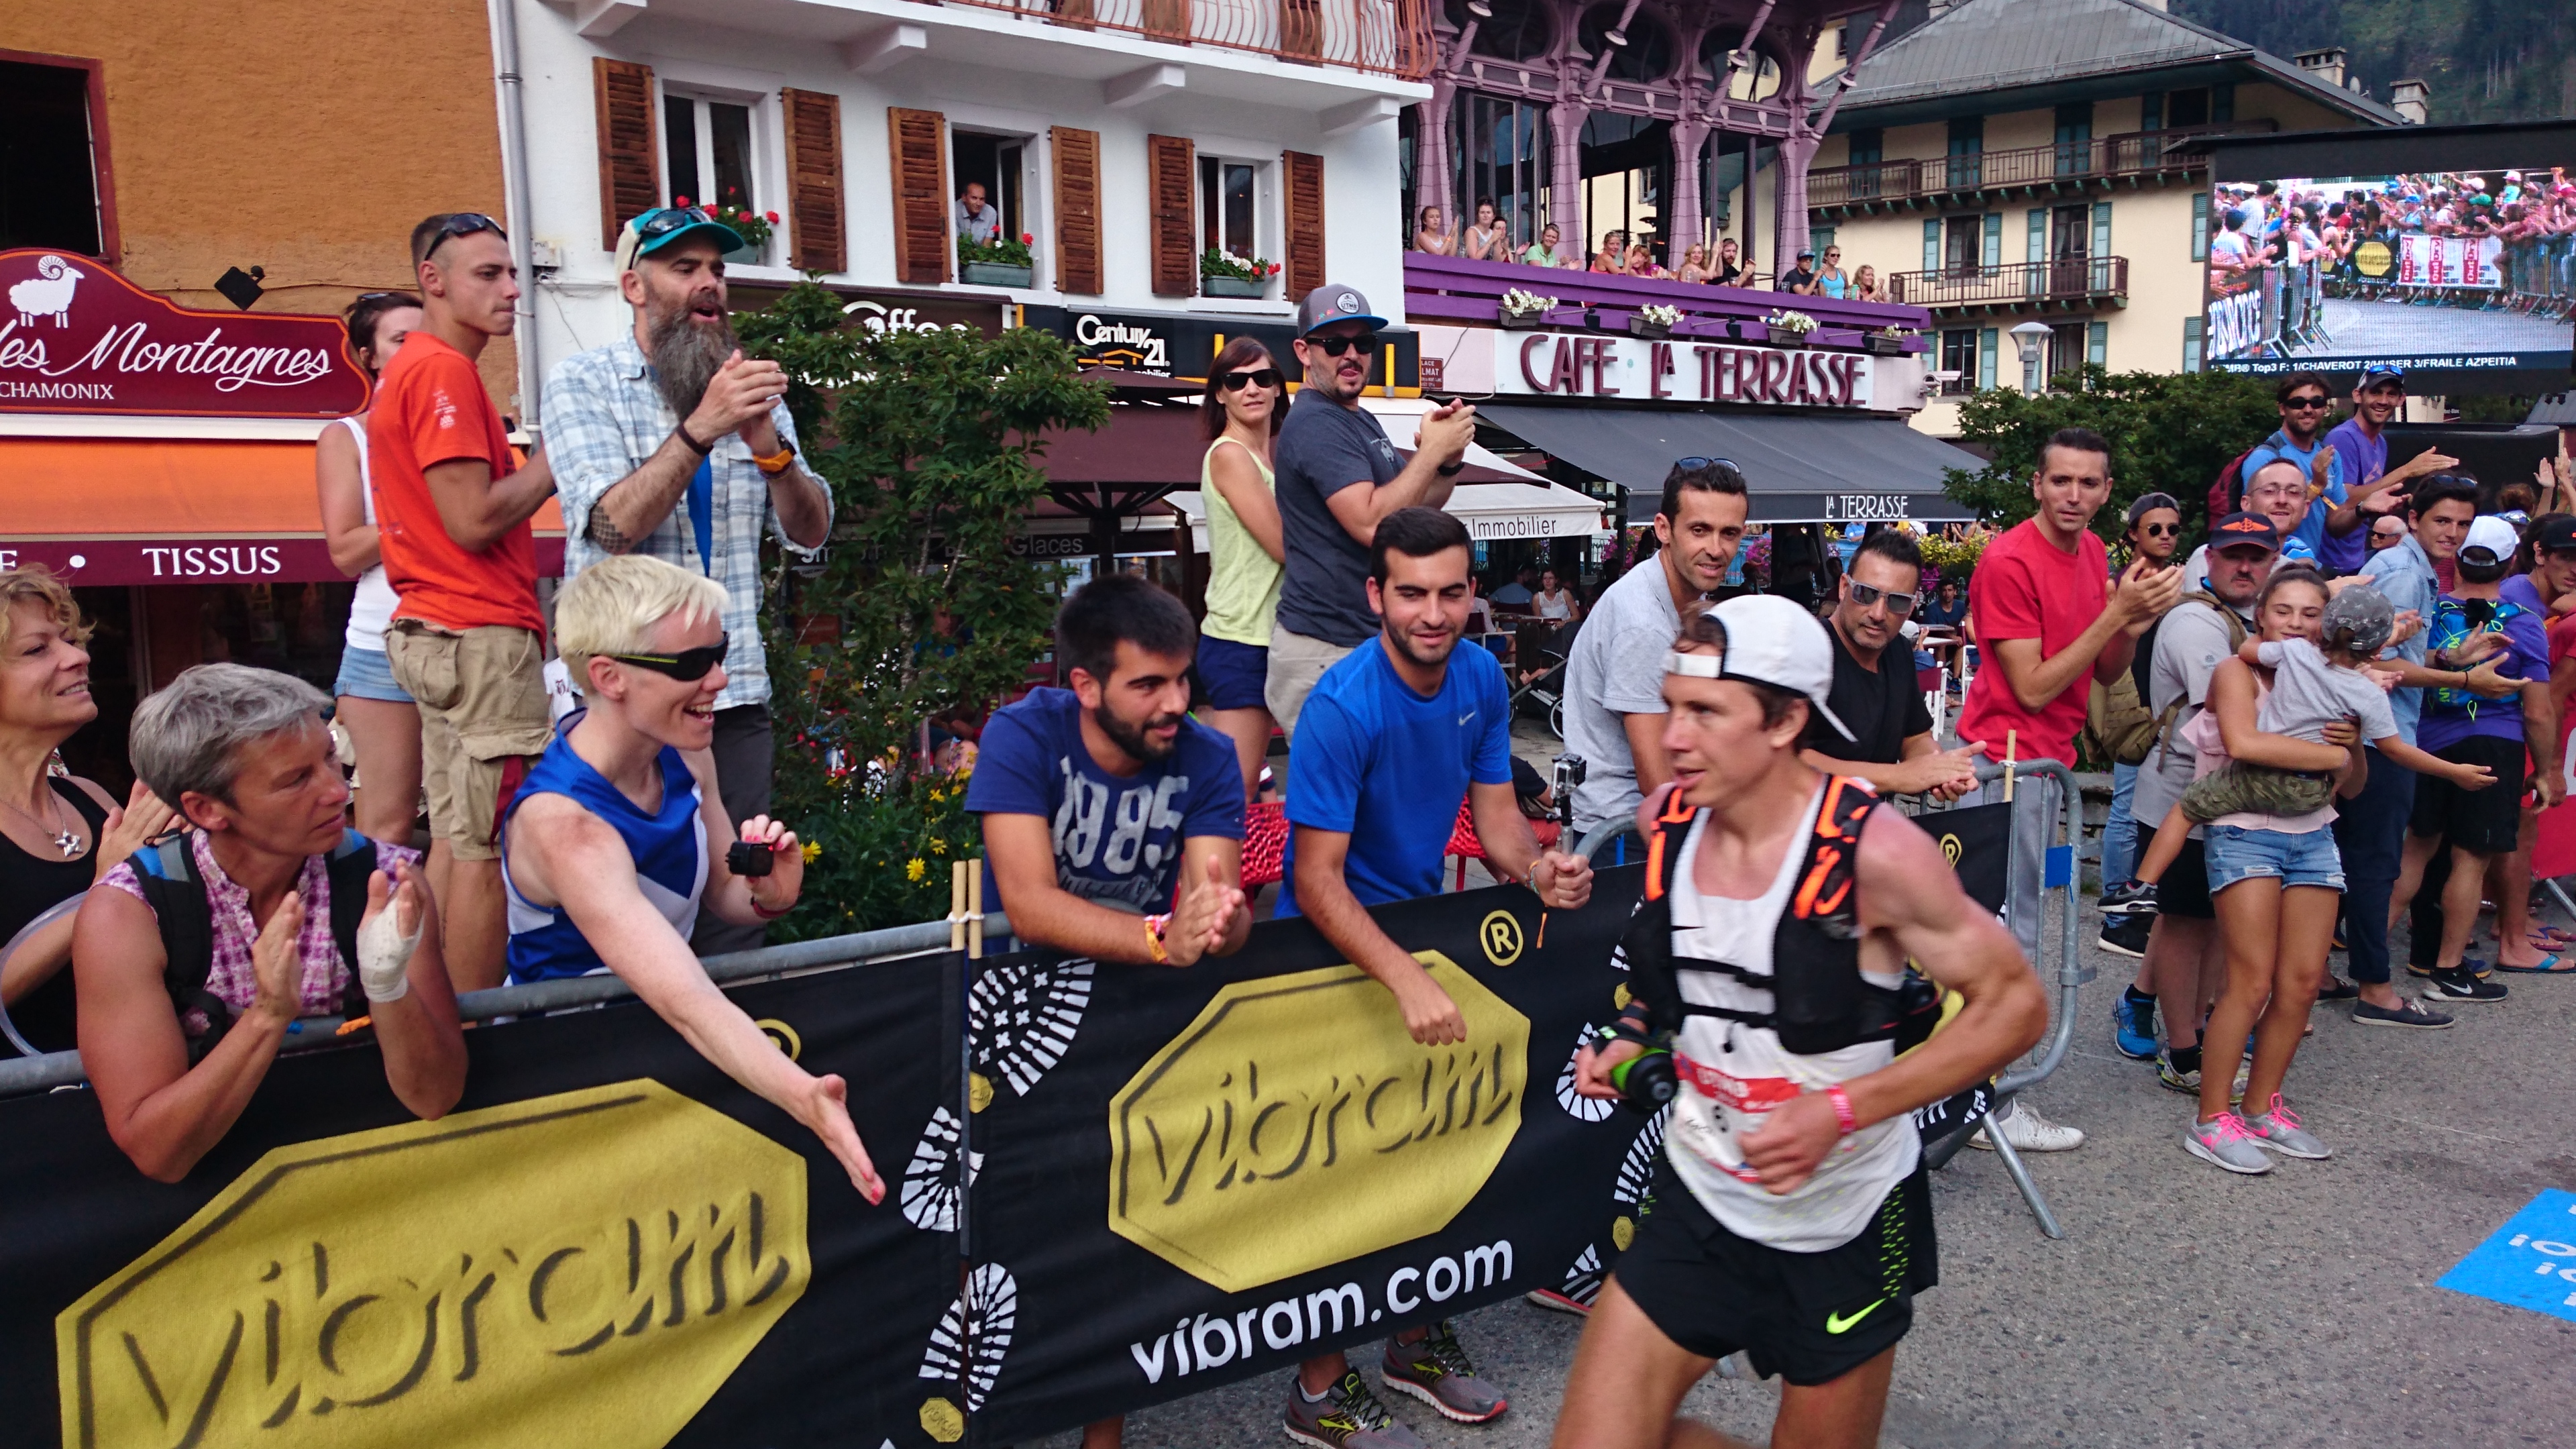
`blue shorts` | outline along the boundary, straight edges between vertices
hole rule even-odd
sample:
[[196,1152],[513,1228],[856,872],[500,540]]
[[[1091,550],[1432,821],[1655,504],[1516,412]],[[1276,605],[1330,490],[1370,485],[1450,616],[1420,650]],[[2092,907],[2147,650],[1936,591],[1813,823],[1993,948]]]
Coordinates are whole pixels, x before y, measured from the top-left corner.
[[2340,856],[2332,829],[2293,833],[2211,824],[2205,829],[2205,856],[2209,895],[2215,897],[2234,884],[2257,877],[2277,878],[2283,887],[2314,886],[2341,892],[2346,888]]
[[394,678],[385,651],[344,647],[340,668],[334,688],[334,696],[407,704],[416,703]]
[[1200,703],[1207,708],[1223,710],[1265,708],[1264,688],[1268,672],[1268,648],[1203,636],[1198,645],[1196,664],[1203,690]]

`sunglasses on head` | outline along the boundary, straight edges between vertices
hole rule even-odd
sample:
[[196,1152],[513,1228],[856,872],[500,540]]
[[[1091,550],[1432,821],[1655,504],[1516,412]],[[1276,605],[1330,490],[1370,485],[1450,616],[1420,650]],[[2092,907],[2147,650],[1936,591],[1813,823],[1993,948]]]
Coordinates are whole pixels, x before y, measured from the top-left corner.
[[1233,370],[1222,375],[1217,381],[1221,391],[1229,392],[1238,391],[1249,385],[1276,390],[1282,383],[1282,374],[1277,368],[1266,367],[1252,370]]
[[472,212],[450,214],[432,235],[422,253],[423,258],[433,255],[447,240],[488,231],[506,240],[506,233],[499,223],[487,215]]
[[607,657],[684,682],[696,682],[703,679],[722,659],[727,651],[727,644],[720,643],[683,650],[674,655],[612,654]]
[[1846,578],[1852,601],[1865,608],[1884,602],[1890,614],[1909,615],[1921,598],[1920,593],[1900,593],[1887,590]]
[[686,227],[711,222],[712,218],[703,208],[692,206],[661,208],[646,214],[635,223],[638,238],[647,240],[666,235]]
[[1697,456],[1677,458],[1672,465],[1676,469],[1692,470],[1716,466],[1723,466],[1740,470],[1740,466],[1728,459]]
[[1355,335],[1331,334],[1311,335],[1304,339],[1310,345],[1320,348],[1328,358],[1339,358],[1356,347],[1364,356],[1374,354],[1379,344],[1378,336],[1371,331]]

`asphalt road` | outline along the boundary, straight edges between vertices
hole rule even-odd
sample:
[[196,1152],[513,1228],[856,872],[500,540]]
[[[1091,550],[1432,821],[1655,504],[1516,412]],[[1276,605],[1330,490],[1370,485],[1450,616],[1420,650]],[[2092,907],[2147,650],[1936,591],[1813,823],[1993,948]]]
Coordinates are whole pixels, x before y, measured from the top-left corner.
[[[2187,1155],[2178,1144],[2192,1105],[2110,1048],[2109,1008],[2135,962],[2084,948],[2101,977],[2084,989],[2074,1054],[2034,1096],[2049,1115],[2092,1134],[2080,1151],[2028,1159],[2069,1236],[2044,1239],[1991,1154],[1967,1151],[1933,1180],[1943,1285],[1919,1299],[1916,1328],[1900,1349],[1883,1444],[1909,1449],[2023,1449],[2044,1445],[2203,1449],[2309,1445],[2576,1446],[2576,1324],[2434,1287],[2434,1280],[2541,1190],[2576,1186],[2576,979],[2510,978],[2510,1001],[2458,1009],[2460,1025],[2444,1033],[2357,1029],[2343,1010],[2324,1005],[2289,1080],[2294,1104],[2337,1155],[2331,1162],[2286,1161],[2267,1177],[2234,1178]],[[1507,1417],[1484,1427],[1449,1426],[1412,1400],[1395,1399],[1397,1415],[1442,1449],[1537,1449],[1548,1442],[1580,1322],[1512,1301],[1462,1320],[1467,1347],[1517,1401]],[[1286,1374],[1273,1374],[1136,1415],[1127,1442],[1139,1446],[1277,1445]],[[1709,1379],[1691,1393],[1688,1410],[1753,1443],[1764,1443],[1776,1393],[1772,1385]]]

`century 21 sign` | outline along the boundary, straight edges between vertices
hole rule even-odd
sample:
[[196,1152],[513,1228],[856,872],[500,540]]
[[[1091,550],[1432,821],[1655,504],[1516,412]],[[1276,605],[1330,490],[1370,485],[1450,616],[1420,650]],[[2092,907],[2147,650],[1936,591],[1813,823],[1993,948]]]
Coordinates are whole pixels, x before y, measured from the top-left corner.
[[1497,358],[1496,378],[1500,392],[1632,400],[1859,408],[1872,405],[1873,360],[1862,354],[1576,334],[1496,332],[1504,357]]

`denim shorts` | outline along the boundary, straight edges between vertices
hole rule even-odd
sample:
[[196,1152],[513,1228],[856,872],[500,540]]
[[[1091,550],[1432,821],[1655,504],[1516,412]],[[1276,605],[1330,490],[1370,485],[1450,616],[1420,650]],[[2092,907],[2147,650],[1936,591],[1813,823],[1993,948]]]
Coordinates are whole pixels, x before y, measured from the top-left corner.
[[2209,894],[2215,897],[2234,884],[2257,877],[2278,878],[2282,887],[2313,886],[2343,892],[2346,882],[2332,829],[2293,833],[2212,824],[2205,829],[2205,855]]
[[413,699],[393,677],[386,652],[344,646],[341,664],[333,692],[335,696],[407,704],[414,703]]

